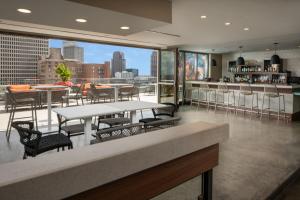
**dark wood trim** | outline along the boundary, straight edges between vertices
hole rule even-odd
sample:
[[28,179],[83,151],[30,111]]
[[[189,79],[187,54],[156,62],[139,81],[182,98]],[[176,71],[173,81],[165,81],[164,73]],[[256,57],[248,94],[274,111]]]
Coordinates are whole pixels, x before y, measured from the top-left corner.
[[[152,198],[181,184],[201,174],[210,170],[218,164],[219,144],[216,144],[211,146],[184,156],[165,163],[148,169],[126,177],[104,185],[95,188],[67,198],[69,200],[75,200],[79,199],[94,200],[102,199],[109,200],[125,199],[136,200],[146,200]],[[201,188],[199,185],[199,193],[201,193]]]

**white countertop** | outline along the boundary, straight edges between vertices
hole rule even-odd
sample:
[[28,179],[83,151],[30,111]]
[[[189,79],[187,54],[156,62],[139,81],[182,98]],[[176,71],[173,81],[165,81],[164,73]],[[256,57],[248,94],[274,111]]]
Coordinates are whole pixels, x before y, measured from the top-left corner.
[[[186,83],[195,84],[201,84],[216,85],[225,84],[222,82],[214,82],[198,81],[186,81]],[[279,84],[275,86],[278,88],[282,88],[293,89],[300,88],[300,85],[281,85]],[[263,87],[267,86],[268,87],[272,87],[272,84],[250,84],[251,87]],[[247,85],[249,84],[241,83],[226,83],[226,85],[231,86],[238,86],[243,85]]]
[[50,154],[37,156],[33,159],[21,160],[14,162],[0,165],[0,197],[5,200],[18,199],[26,200],[41,199],[46,200],[61,199],[119,179],[146,169],[188,154],[207,147],[225,141],[229,136],[229,124],[216,124],[200,122],[190,124],[186,124],[179,126],[138,135],[115,140],[66,151]]

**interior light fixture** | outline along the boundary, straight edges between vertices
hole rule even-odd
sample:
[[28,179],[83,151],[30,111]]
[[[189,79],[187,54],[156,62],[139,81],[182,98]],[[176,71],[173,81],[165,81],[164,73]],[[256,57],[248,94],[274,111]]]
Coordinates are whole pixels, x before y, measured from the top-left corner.
[[225,26],[230,26],[232,24],[229,22],[225,22]]
[[82,23],[86,23],[88,21],[85,19],[79,18],[75,20],[77,21],[76,22]]
[[239,47],[240,51],[240,55],[237,60],[237,65],[242,66],[240,65],[245,65],[245,61],[243,57],[242,56],[242,48],[244,47],[240,46]]
[[20,9],[17,9],[17,11],[22,13],[29,14],[31,13],[31,10],[22,8],[18,8]]
[[121,26],[120,29],[123,30],[129,30],[131,28],[128,26]]
[[251,30],[247,27],[246,27],[242,30],[247,31]]
[[269,51],[271,50],[268,48],[264,50]]
[[199,18],[204,19],[208,18],[207,17],[206,15],[203,15]]
[[274,43],[274,56],[273,54],[271,58],[271,62],[272,66],[274,64],[278,65],[276,64],[280,64],[280,57],[277,55],[276,50],[277,52],[277,47],[278,43]]
[[300,45],[296,46],[299,48],[300,48]]

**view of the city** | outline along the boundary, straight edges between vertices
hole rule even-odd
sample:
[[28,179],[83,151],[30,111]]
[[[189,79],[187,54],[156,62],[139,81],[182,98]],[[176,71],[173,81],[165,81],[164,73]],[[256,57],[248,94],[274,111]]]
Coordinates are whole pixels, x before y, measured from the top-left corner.
[[55,71],[58,64],[63,63],[72,71],[72,82],[78,82],[84,80],[100,81],[106,79],[117,82],[134,82],[135,80],[146,79],[151,82],[156,79],[157,69],[157,51],[150,49],[135,48],[131,47],[111,45],[72,41],[67,41],[56,39],[49,39],[41,37],[30,37],[21,35],[5,33],[1,33],[0,38],[0,73],[0,84],[3,85],[25,83],[52,83],[58,81],[58,77]]

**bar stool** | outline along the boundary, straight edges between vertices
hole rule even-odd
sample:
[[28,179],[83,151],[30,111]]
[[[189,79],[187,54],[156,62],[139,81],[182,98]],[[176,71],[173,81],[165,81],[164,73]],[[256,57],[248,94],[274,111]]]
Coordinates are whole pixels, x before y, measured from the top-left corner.
[[[261,112],[261,118],[260,116],[261,120],[264,113],[262,112],[265,110],[269,111],[268,112],[269,119],[270,117],[270,112],[271,108],[270,103],[271,99],[275,99],[278,98],[278,110],[277,114],[278,120],[280,119],[280,115],[283,111],[284,117],[284,119],[286,119],[285,106],[285,99],[284,95],[280,94],[279,95],[278,89],[276,85],[265,85],[264,87],[264,91],[262,103]],[[268,99],[268,107],[266,108],[264,108],[264,102],[266,96]],[[282,96],[283,105],[283,109],[281,109],[281,98]]]
[[[223,98],[223,100],[224,101],[220,102],[222,107],[226,106],[227,110],[226,108],[226,114],[228,113],[229,107],[229,106],[233,106],[235,110],[236,113],[235,99],[235,95],[233,90],[229,90],[227,84],[225,83],[221,83],[218,85],[218,89],[216,90],[215,103],[215,111],[216,111],[218,104],[217,106],[218,102],[218,94],[222,94]],[[233,98],[233,103],[230,103],[230,98],[231,94]],[[225,94],[227,94],[227,101],[225,104]]]
[[[7,96],[7,100],[9,100],[11,105],[9,119],[7,127],[6,134],[7,141],[9,141],[10,137],[12,124],[14,121],[14,119],[18,119],[31,118],[32,122],[36,123],[35,124],[36,130],[37,128],[37,122],[36,103],[36,99],[34,98],[16,98],[14,92],[13,94],[9,87],[8,86],[7,91],[8,91]],[[31,116],[27,116],[23,117],[15,118],[15,115],[17,107],[28,106],[28,104],[31,108]],[[17,93],[20,94],[22,93]]]
[[[258,93],[253,92],[252,87],[251,88],[250,84],[240,84],[240,89],[238,97],[237,107],[239,108],[241,107],[243,111],[244,116],[245,115],[246,109],[246,96],[251,96],[252,98],[251,109],[251,113],[250,117],[252,116],[253,108],[256,108],[257,110],[257,114],[259,114],[258,101]],[[244,104],[240,104],[240,97],[243,96],[244,102]],[[254,99],[256,96],[256,104],[254,107]],[[237,115],[237,110],[236,113]]]
[[[207,106],[207,109],[209,109],[210,105],[210,100],[211,92],[213,91],[209,86],[208,84],[202,83],[201,82],[199,89],[199,100],[197,100]],[[203,93],[204,95],[205,93],[204,98],[201,99],[201,94]]]
[[192,104],[197,104],[198,108],[199,106],[199,93],[200,95],[199,91],[199,87],[197,87],[191,86],[190,88],[186,88],[184,92],[184,97],[182,102],[182,106],[184,104],[185,100],[190,101],[190,105],[192,106]]

